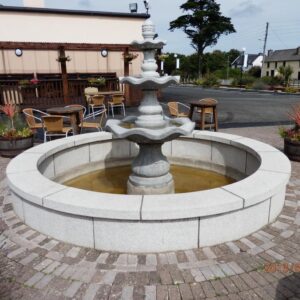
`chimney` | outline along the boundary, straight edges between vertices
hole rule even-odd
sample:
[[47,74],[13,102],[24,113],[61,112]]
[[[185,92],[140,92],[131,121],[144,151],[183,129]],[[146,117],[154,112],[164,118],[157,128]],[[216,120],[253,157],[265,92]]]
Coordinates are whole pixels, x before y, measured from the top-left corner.
[[271,50],[268,50],[268,52],[267,56],[271,56],[273,54],[273,50],[269,49]]
[[23,6],[26,7],[31,7],[44,8],[45,6],[44,0],[23,0]]

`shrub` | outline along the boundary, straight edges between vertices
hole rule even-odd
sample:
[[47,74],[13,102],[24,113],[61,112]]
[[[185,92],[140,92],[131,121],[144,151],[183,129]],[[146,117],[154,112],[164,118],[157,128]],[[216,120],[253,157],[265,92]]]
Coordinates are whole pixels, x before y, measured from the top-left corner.
[[252,87],[253,89],[258,90],[267,90],[269,88],[269,84],[268,86],[263,80],[257,80],[253,83]]
[[266,84],[270,86],[282,85],[283,83],[283,82],[282,78],[281,78],[277,76],[273,77],[267,76],[265,76],[260,79]]
[[211,74],[207,76],[203,79],[202,85],[205,87],[210,87],[217,86],[219,85],[217,77]]
[[261,67],[257,66],[255,66],[251,68],[248,72],[249,75],[254,77],[256,78],[260,78],[261,76]]
[[298,91],[298,89],[293,87],[287,87],[283,90],[287,93],[297,93]]

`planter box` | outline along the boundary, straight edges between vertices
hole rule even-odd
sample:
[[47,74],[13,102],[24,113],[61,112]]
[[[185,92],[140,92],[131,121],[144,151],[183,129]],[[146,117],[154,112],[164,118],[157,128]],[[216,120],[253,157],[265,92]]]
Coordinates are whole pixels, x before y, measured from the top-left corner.
[[32,136],[23,138],[8,138],[0,137],[0,155],[4,157],[8,157],[11,158],[16,156],[25,150],[33,146],[34,139],[33,134]]
[[284,152],[288,157],[291,160],[300,162],[300,142],[298,141],[294,141],[288,138],[285,138],[284,141]]

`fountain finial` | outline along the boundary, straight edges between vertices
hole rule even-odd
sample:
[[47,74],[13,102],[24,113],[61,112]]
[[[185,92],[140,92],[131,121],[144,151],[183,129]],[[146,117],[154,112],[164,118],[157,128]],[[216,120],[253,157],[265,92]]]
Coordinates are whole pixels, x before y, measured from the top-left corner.
[[155,26],[150,18],[146,20],[142,26],[142,34],[145,40],[153,40],[153,39],[155,35]]

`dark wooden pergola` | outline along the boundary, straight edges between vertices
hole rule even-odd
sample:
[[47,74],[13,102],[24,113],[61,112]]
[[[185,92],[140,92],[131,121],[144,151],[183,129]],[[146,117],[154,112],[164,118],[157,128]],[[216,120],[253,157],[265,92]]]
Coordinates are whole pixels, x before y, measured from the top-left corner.
[[[6,42],[0,41],[0,50],[14,50],[18,48],[24,50],[57,50],[60,64],[61,66],[61,74],[62,78],[63,88],[64,103],[69,104],[70,102],[68,80],[67,65],[66,54],[64,53],[68,50],[85,51],[100,51],[105,48],[108,51],[120,51],[126,53],[130,51],[138,51],[129,44],[100,44],[72,43],[53,43],[31,42]],[[124,59],[124,75],[127,76],[129,75],[129,62]],[[128,89],[127,94],[132,94]]]

